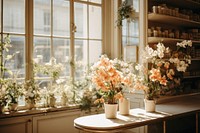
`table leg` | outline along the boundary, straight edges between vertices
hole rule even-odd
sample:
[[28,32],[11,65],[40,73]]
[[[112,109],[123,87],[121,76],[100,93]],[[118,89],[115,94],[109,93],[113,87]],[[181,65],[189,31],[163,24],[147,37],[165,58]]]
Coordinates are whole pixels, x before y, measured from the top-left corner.
[[199,124],[198,119],[198,112],[196,112],[196,133],[198,133],[198,122]]
[[163,133],[166,133],[166,121],[163,121]]

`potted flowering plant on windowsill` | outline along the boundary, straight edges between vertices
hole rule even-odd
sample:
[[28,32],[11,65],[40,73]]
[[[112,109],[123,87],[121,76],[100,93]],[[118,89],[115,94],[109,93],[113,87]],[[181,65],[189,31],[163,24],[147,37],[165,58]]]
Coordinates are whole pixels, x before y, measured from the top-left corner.
[[[92,74],[91,72],[91,77],[92,81],[95,85],[101,97],[101,98],[96,100],[95,103],[104,103],[105,112],[110,110],[111,114],[113,112],[111,115],[107,114],[106,115],[107,118],[114,118],[116,117],[117,105],[118,99],[122,98],[123,96],[122,91],[125,85],[126,86],[131,86],[132,84],[132,74],[124,76],[123,73],[118,70],[117,69],[114,65],[114,64],[113,60],[110,60],[106,55],[102,55],[97,63],[94,64],[91,68]],[[107,105],[112,107],[113,105],[114,107],[114,109],[107,109]]]
[[[143,75],[135,75],[134,81],[134,85],[133,89],[139,90],[143,90],[145,93],[145,98],[148,103],[150,99],[151,100],[154,100],[159,97],[161,93],[163,88],[169,85],[173,82],[176,73],[184,73],[191,62],[191,58],[188,52],[189,51],[184,49],[193,47],[192,46],[192,42],[190,41],[184,41],[180,43],[177,43],[177,50],[176,50],[170,54],[169,53],[170,51],[168,47],[165,47],[163,43],[159,43],[152,48],[153,47],[146,46],[142,56],[143,62],[144,60],[143,64],[137,64],[136,69]],[[151,105],[151,109],[147,110],[148,111],[155,111],[155,106]],[[170,58],[166,58],[165,54],[166,55],[170,55]],[[181,51],[181,56],[180,54]]]
[[29,79],[31,80],[28,80],[25,82],[23,87],[24,91],[23,90],[24,94],[26,103],[26,105],[28,108],[29,109],[35,108],[36,102],[40,100],[41,99],[40,95],[40,91],[39,84],[36,83],[34,79]]
[[[9,60],[13,59],[14,56],[20,52],[18,51],[14,52],[12,55],[6,54],[9,52],[9,48],[11,48],[12,47],[10,37],[9,35],[6,35],[0,43],[0,93],[1,91],[0,98],[0,104],[1,108],[7,106],[8,106],[11,111],[15,110],[18,102],[18,97],[22,94],[21,91],[21,83],[18,83],[16,79],[17,72],[16,74],[13,74],[13,72],[7,68],[6,69],[6,64]],[[11,78],[7,77],[10,76]],[[13,107],[14,106],[16,107]]]

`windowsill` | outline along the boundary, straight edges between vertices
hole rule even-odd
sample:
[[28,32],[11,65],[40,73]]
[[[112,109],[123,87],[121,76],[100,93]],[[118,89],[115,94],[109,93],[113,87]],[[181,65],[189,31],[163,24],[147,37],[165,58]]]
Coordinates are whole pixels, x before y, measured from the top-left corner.
[[9,112],[5,112],[2,114],[0,114],[0,119],[8,118],[13,117],[23,116],[32,115],[40,114],[45,113],[55,112],[62,111],[67,111],[71,112],[77,110],[75,111],[80,111],[79,106],[80,105],[70,105],[68,106],[64,106],[66,107],[60,106],[55,107],[43,108],[38,108],[30,110],[22,110]]

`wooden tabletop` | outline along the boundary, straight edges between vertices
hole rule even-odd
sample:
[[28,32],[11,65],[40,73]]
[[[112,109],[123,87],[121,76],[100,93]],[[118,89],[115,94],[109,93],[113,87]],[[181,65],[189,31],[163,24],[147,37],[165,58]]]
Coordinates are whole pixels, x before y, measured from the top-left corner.
[[194,95],[186,97],[177,99],[170,102],[159,104],[156,105],[156,112],[151,113],[147,112],[143,109],[139,108],[133,109],[130,110],[130,115],[125,116],[123,115],[117,114],[117,118],[115,119],[106,119],[105,114],[101,114],[86,116],[80,117],[74,120],[74,126],[79,129],[82,130],[94,132],[112,132],[121,131],[125,129],[133,128],[150,124],[151,123],[162,121],[166,121],[168,119],[175,117],[181,117],[188,114],[200,112],[200,95]]

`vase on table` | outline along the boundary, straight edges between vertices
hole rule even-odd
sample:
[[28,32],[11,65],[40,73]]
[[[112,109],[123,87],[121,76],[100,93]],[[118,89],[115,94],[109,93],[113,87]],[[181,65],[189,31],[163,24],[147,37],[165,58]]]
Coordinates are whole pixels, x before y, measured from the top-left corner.
[[110,104],[104,103],[105,117],[109,119],[112,119],[117,117],[118,104]]
[[123,98],[119,99],[119,114],[124,115],[129,115],[130,107],[130,99],[128,98]]
[[153,100],[144,99],[145,109],[146,112],[155,112],[156,108],[156,102],[157,101]]

